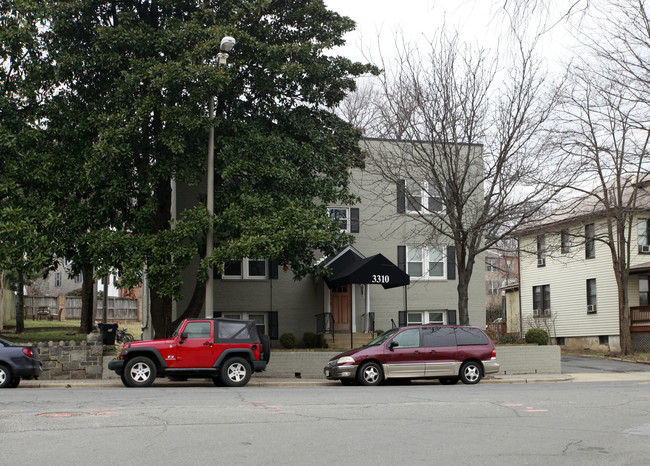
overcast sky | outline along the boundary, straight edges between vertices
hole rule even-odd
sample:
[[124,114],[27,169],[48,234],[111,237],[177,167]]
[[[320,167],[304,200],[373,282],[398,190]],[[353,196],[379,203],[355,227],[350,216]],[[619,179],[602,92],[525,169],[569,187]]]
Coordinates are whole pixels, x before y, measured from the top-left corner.
[[[410,42],[426,43],[426,39],[431,39],[436,31],[444,25],[446,29],[459,31],[463,40],[472,44],[496,50],[501,37],[501,48],[508,29],[501,8],[504,0],[325,0],[326,5],[331,9],[351,18],[357,23],[357,29],[346,36],[347,46],[335,52],[359,61],[365,61],[362,52],[371,52],[376,59],[377,43],[381,44],[383,54],[390,54],[394,46],[394,33],[401,30]],[[540,51],[552,61],[570,55],[564,46],[570,42],[564,22],[553,29],[553,33],[546,35]],[[556,20],[551,17],[543,18],[550,23]],[[560,1],[560,6],[555,12],[562,10]],[[555,4],[551,0],[549,6]]]

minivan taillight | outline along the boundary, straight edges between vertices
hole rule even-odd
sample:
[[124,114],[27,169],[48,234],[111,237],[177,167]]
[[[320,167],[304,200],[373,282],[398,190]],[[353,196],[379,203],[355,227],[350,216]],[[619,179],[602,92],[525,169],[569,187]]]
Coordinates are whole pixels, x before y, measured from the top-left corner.
[[496,360],[496,350],[495,348],[492,352],[491,359],[492,360]]
[[25,355],[29,357],[33,357],[33,353],[31,348],[23,348],[22,351]]

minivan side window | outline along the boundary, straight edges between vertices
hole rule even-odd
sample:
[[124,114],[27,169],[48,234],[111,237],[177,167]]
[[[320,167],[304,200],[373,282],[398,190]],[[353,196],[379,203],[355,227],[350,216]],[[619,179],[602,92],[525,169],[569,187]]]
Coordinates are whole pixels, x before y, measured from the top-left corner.
[[399,344],[398,348],[405,348],[420,347],[420,330],[421,329],[417,328],[405,330],[394,337],[392,341]]
[[486,335],[478,328],[466,327],[456,327],[456,338],[458,346],[481,345],[488,344],[488,339]]
[[454,328],[446,327],[424,327],[422,332],[423,344],[424,347],[441,347],[456,346],[456,338]]

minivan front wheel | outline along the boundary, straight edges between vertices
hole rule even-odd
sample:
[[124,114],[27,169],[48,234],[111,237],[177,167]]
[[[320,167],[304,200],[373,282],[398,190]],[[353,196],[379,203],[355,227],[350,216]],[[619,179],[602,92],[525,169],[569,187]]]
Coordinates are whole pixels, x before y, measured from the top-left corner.
[[357,376],[359,382],[363,385],[369,386],[373,386],[377,385],[382,381],[383,377],[383,372],[381,367],[378,363],[372,362],[367,362],[362,365],[359,369]]
[[477,363],[473,361],[468,361],[461,366],[460,375],[461,380],[465,384],[477,384],[481,379],[482,375],[481,366]]

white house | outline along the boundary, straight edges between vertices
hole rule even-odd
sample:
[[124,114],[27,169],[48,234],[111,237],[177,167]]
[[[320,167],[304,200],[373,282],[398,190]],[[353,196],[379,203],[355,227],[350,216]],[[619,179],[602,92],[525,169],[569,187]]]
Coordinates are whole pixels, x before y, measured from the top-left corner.
[[[518,233],[520,256],[520,297],[523,332],[534,326],[547,329],[558,345],[577,348],[587,348],[620,351],[620,339],[618,293],[612,255],[607,242],[607,217],[591,202],[592,206],[586,209],[584,204],[573,210],[554,217],[545,223]],[[630,275],[628,287],[631,315],[632,346],[638,350],[648,350],[650,346],[650,308],[649,303],[650,251],[650,207],[648,191],[641,191],[637,205],[643,205],[634,216],[629,229],[630,251]]]

